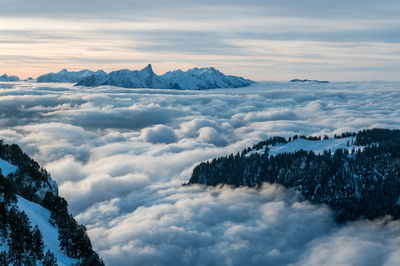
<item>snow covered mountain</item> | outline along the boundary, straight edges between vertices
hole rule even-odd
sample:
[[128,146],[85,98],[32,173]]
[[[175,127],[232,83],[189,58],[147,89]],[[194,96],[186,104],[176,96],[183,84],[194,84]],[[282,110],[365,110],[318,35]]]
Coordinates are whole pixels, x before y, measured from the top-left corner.
[[28,157],[17,145],[6,145],[0,139],[0,265],[56,265],[55,263],[61,266],[66,265],[105,265],[92,248],[91,243],[84,226],[78,224],[69,213],[65,199],[59,197],[57,184],[51,179],[50,175],[33,160]]
[[132,71],[126,69],[122,70],[114,71],[108,74],[108,79],[100,85],[108,85],[129,88],[164,88],[165,84],[163,80],[157,75],[153,72],[151,64],[150,64],[143,69],[139,71],[136,70]]
[[95,72],[88,70],[84,70],[76,72],[72,71],[71,72],[66,69],[63,69],[57,73],[49,73],[39,76],[36,81],[39,82],[57,82],[74,83],[78,82],[87,77],[93,75],[98,79],[102,76],[106,75],[105,71],[100,70]]
[[19,77],[15,76],[9,76],[6,74],[2,74],[4,75],[0,76],[0,81],[7,82],[20,81]]
[[161,76],[166,82],[167,86],[166,88],[199,90],[219,88],[234,88],[245,87],[250,85],[255,82],[240,77],[225,75],[213,67],[207,68],[194,68],[184,72],[180,70],[168,72]]
[[76,86],[86,86],[93,87],[103,85],[108,85],[129,88],[150,88],[165,89],[200,90],[220,88],[236,88],[249,86],[254,83],[253,81],[239,77],[226,75],[212,67],[208,68],[194,68],[187,71],[179,70],[168,72],[160,76],[154,73],[151,64],[148,64],[144,69],[131,71],[126,69],[111,72],[107,76],[101,75],[102,76],[91,75],[85,78],[76,84]]

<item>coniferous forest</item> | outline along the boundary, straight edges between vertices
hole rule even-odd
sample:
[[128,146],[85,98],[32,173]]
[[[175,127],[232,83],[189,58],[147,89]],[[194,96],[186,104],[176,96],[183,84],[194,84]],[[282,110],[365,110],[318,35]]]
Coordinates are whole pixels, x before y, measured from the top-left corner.
[[13,164],[18,167],[17,171],[4,177],[0,170],[0,240],[7,242],[8,250],[0,251],[0,265],[37,265],[37,263],[41,263],[46,266],[57,265],[57,260],[51,251],[44,252],[45,245],[42,234],[37,226],[32,227],[29,219],[26,214],[18,209],[18,203],[17,195],[42,206],[51,212],[50,223],[58,228],[58,237],[60,245],[60,249],[66,253],[68,257],[77,259],[77,265],[104,265],[103,261],[93,249],[85,227],[77,223],[73,217],[68,211],[68,205],[65,199],[57,195],[58,191],[57,184],[50,178],[49,174],[27,155],[15,144],[11,145],[5,144],[0,139],[0,158]]
[[[313,202],[324,203],[331,207],[335,212],[337,221],[341,222],[365,218],[372,219],[388,215],[396,219],[400,218],[400,130],[378,129],[364,130],[357,133],[344,133],[336,138],[354,137],[354,145],[359,148],[338,149],[333,152],[326,150],[318,155],[312,151],[300,150],[294,152],[269,155],[269,148],[277,143],[285,144],[298,138],[303,138],[313,141],[318,141],[329,138],[296,136],[287,140],[281,137],[274,137],[259,143],[235,155],[233,154],[201,163],[194,169],[188,184],[200,184],[208,186],[215,186],[221,184],[228,184],[236,187],[240,186],[257,187],[261,186],[263,182],[277,183],[289,188],[300,191],[305,198]],[[250,152],[265,147],[264,152]]]

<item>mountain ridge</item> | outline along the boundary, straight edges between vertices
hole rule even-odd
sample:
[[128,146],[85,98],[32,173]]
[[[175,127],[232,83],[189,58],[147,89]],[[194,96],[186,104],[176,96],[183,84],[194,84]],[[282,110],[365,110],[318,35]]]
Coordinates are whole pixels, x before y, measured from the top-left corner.
[[91,75],[101,75],[106,73],[102,70],[99,70],[95,72],[90,70],[86,69],[79,71],[69,71],[65,68],[56,73],[47,73],[40,76],[36,79],[36,82],[40,83],[51,82],[58,82],[75,83]]
[[277,183],[291,189],[299,190],[305,198],[313,202],[326,204],[336,212],[337,221],[342,222],[360,219],[374,219],[389,215],[395,219],[400,219],[400,130],[377,129],[359,131],[358,133],[345,133],[340,136],[336,135],[334,139],[344,139],[328,149],[320,149],[320,145],[315,145],[319,151],[315,152],[307,147],[293,144],[302,140],[312,142],[330,142],[328,137],[314,137],[296,136],[292,138],[274,137],[254,145],[235,155],[217,158],[201,163],[195,167],[188,183],[183,185],[200,184],[206,186],[226,185],[256,187],[261,186],[263,182]]
[[151,63],[146,66],[146,67],[140,70],[131,70],[125,69],[113,71],[108,74],[103,73],[99,74],[94,73],[84,78],[74,86],[80,86],[95,87],[105,85],[129,88],[144,88],[167,89],[194,90],[202,90],[220,88],[237,88],[249,86],[255,82],[238,76],[225,75],[213,67],[205,68],[194,68],[187,71],[178,70],[166,72],[164,75],[158,75],[153,71]]
[[0,76],[0,81],[5,82],[9,82],[20,81],[20,78],[17,76],[9,76],[6,74],[2,74],[4,75]]

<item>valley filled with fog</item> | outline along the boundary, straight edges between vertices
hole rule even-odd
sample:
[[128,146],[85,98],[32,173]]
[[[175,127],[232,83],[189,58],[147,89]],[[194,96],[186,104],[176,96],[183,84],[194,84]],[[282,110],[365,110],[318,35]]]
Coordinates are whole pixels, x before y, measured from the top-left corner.
[[400,222],[383,218],[378,221],[362,221],[339,225],[334,222],[333,214],[328,207],[309,203],[297,192],[272,184],[265,184],[261,189],[218,187],[180,186],[189,180],[193,168],[200,162],[216,157],[239,152],[261,140],[274,136],[290,137],[296,134],[303,135],[329,136],[373,127],[400,128],[400,82],[345,82],[324,84],[275,82],[262,82],[245,88],[198,91],[143,89],[128,89],[106,86],[95,88],[75,87],[71,84],[11,82],[0,84],[0,138],[7,143],[17,143],[25,152],[44,166],[58,184],[60,195],[66,198],[76,219],[87,226],[89,234],[95,248],[109,265],[253,265],[282,264],[317,265],[395,265],[400,263]]

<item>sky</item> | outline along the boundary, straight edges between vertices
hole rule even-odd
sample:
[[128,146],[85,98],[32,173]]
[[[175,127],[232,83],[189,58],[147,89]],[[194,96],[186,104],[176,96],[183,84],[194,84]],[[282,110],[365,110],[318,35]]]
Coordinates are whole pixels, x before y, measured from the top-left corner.
[[0,0],[0,74],[18,75],[22,78],[35,77],[48,72],[57,72],[64,68],[71,70],[89,69],[93,70],[102,69],[109,71],[121,69],[140,69],[152,62],[155,73],[162,74],[170,70],[213,66],[227,74],[239,75],[255,80],[286,80],[294,78],[333,80],[400,80],[400,3],[396,0],[336,0],[308,0],[252,1],[226,0],[218,1],[168,0],[164,1],[88,0],[53,1],[49,0]]
[[69,202],[69,209],[77,220],[86,226],[94,248],[109,265],[227,265],[231,266],[286,265],[400,265],[400,222],[384,218],[373,221],[366,220],[339,225],[334,220],[332,211],[325,205],[313,204],[303,199],[300,194],[276,184],[265,183],[261,189],[220,187],[180,186],[189,181],[194,166],[206,160],[238,152],[272,136],[314,135],[318,136],[339,134],[377,127],[398,129],[400,125],[400,82],[355,82],[320,84],[313,83],[261,82],[245,88],[195,91],[144,89],[132,89],[104,86],[95,88],[75,87],[70,84],[16,83],[0,83],[0,139],[9,144],[16,143],[50,173],[59,186],[59,194]]

